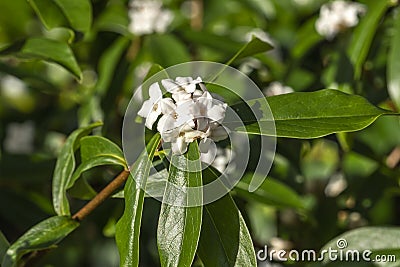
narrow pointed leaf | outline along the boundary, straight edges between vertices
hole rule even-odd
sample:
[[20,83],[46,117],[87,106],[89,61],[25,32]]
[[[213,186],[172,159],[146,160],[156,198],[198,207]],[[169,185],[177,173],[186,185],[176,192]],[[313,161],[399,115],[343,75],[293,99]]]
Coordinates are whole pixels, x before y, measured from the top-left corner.
[[67,139],[59,155],[54,172],[53,177],[52,193],[53,195],[53,205],[55,210],[58,215],[70,215],[69,203],[66,195],[66,191],[71,184],[71,180],[75,167],[75,161],[74,152],[78,149],[79,145],[79,140],[84,136],[90,133],[92,129],[93,129],[102,125],[102,122],[96,122],[86,127],[75,130]]
[[236,60],[242,58],[254,55],[271,50],[274,47],[269,43],[267,42],[262,40],[255,36],[252,36],[252,39],[241,48],[228,62],[227,65],[229,65]]
[[243,46],[240,49],[232,58],[228,60],[224,67],[222,67],[220,71],[210,80],[213,81],[226,69],[226,67],[230,65],[235,61],[242,58],[254,55],[271,50],[274,47],[270,44],[260,39],[255,36],[252,36],[252,39],[247,43]]
[[123,215],[116,225],[116,236],[115,236],[120,256],[120,266],[128,266],[130,267],[139,265],[139,236],[145,192],[141,189],[146,184],[153,158],[160,141],[160,135],[156,134],[148,144],[146,149],[139,157],[132,168],[132,171],[124,188],[125,204],[125,210]]
[[92,21],[92,9],[91,4],[89,0],[29,0],[29,2],[47,29],[51,29],[55,27],[59,27],[63,26],[68,27],[77,31],[86,32],[90,29]]
[[43,60],[55,63],[63,67],[67,70],[79,80],[81,80],[82,73],[73,53],[71,49],[67,43],[55,40],[38,37],[34,37],[36,38],[31,38],[8,47],[0,52],[0,57],[3,56],[14,55],[21,58],[26,59]]
[[393,29],[393,35],[391,40],[391,44],[390,51],[388,57],[388,67],[387,71],[388,87],[388,91],[391,98],[396,105],[400,111],[400,74],[399,76],[400,70],[400,8],[397,8],[397,12],[395,12],[395,21]]
[[[202,220],[202,184],[201,163],[199,159],[199,152],[197,142],[192,142],[189,146],[187,154],[181,155],[173,155],[171,161],[168,180],[169,182],[166,187],[161,208],[157,233],[157,241],[161,264],[164,267],[191,266],[195,255],[199,239]],[[184,207],[184,205],[196,202],[199,206]],[[199,190],[181,190],[197,186]],[[172,204],[165,204],[166,201]]]
[[[223,267],[240,266],[257,266],[255,253],[250,235],[244,220],[240,212],[229,193],[216,201],[204,206],[204,214],[198,251],[198,255],[201,259],[205,266],[219,266]],[[215,169],[207,168],[203,173],[205,183],[209,183],[219,177],[219,173]]]
[[80,141],[81,161],[82,161],[78,168],[75,171],[72,177],[66,187],[68,189],[72,187],[77,179],[81,176],[83,172],[95,167],[105,165],[114,165],[121,166],[127,170],[127,167],[122,150],[115,144],[109,140],[103,137],[99,136],[89,136],[83,137]]
[[0,230],[0,259],[4,259],[3,258],[10,245],[8,241],[2,232]]
[[389,0],[382,0],[380,1],[370,0],[367,1],[368,7],[367,13],[361,20],[359,24],[354,31],[353,37],[350,45],[348,50],[348,54],[350,59],[354,66],[354,75],[356,79],[360,78],[362,71],[363,65],[367,57],[377,28],[382,17],[389,6],[391,1]]
[[[248,101],[247,104],[255,109],[261,114],[262,118],[257,121],[252,117],[245,105],[241,104],[233,106],[236,111],[242,118],[245,126],[241,126],[235,127],[235,122],[226,122],[226,125],[231,126],[237,131],[251,133],[249,134],[275,135],[274,123],[275,124],[277,137],[301,138],[316,138],[328,135],[333,133],[357,131],[367,127],[379,117],[383,115],[395,115],[396,113],[376,107],[360,96],[347,94],[337,90],[326,89],[314,92],[300,92],[275,96],[267,98],[268,106],[267,108],[265,98]],[[273,121],[270,115],[269,107],[273,116]]]
[[47,219],[34,226],[30,229],[9,247],[4,258],[1,266],[6,267],[17,266],[19,261],[22,256],[29,252],[51,248],[53,247],[75,229],[79,226],[78,222],[66,216],[55,216]]

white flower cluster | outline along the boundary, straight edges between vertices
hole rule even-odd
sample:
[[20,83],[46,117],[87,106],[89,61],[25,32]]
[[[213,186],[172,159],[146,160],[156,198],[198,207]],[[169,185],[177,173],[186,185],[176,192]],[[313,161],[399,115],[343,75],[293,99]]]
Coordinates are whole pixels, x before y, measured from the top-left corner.
[[348,28],[353,27],[357,25],[359,21],[359,15],[366,13],[366,7],[362,4],[354,2],[338,0],[323,5],[320,10],[320,15],[316,22],[315,26],[318,33],[323,36],[330,40],[334,38],[338,33]]
[[146,119],[145,124],[147,128],[152,129],[153,125],[157,120],[160,115],[162,115],[157,124],[157,129],[160,133],[163,141],[171,143],[172,152],[179,155],[186,152],[188,144],[195,140],[200,139],[201,150],[205,150],[210,144],[211,140],[219,141],[227,138],[228,134],[224,127],[220,125],[225,116],[227,104],[216,100],[212,96],[207,90],[200,77],[194,79],[191,77],[178,77],[174,80],[170,79],[162,79],[161,83],[168,93],[170,93],[172,98],[163,96],[160,86],[157,82],[152,84],[149,88],[149,93],[150,99],[146,100],[137,114]]
[[161,33],[165,32],[167,28],[173,20],[174,16],[170,10],[162,8],[162,2],[157,0],[135,0],[130,2],[129,16],[130,20],[129,29],[133,34],[139,35],[150,34],[154,32]]

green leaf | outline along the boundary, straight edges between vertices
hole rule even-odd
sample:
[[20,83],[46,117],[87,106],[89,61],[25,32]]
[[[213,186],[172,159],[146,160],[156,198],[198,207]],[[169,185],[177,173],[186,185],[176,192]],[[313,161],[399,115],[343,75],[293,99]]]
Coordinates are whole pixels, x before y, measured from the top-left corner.
[[390,51],[388,57],[387,77],[388,83],[388,91],[391,98],[400,111],[400,74],[399,76],[400,70],[400,8],[397,8],[395,15],[395,21],[393,29],[394,34],[391,40]]
[[164,67],[168,67],[173,65],[190,61],[190,56],[186,48],[183,43],[174,36],[169,34],[164,34],[162,35],[158,34],[156,35],[152,35],[146,36],[145,42],[144,46],[149,48],[149,51],[153,58],[155,63],[157,63]]
[[[161,266],[191,266],[194,259],[199,239],[202,220],[202,184],[201,163],[199,159],[200,154],[198,148],[197,142],[192,142],[189,146],[187,154],[181,155],[173,155],[171,161],[167,186],[164,193],[163,202],[160,213],[157,234],[157,240]],[[197,187],[195,190],[183,192],[180,188],[190,188]],[[197,206],[184,207],[190,204],[199,204]],[[166,203],[174,203],[174,205]]]
[[[280,208],[286,208],[305,209],[304,204],[300,196],[292,189],[279,181],[269,177],[268,176],[256,191],[249,193],[249,188],[251,181],[253,178],[253,174],[247,174],[238,182],[235,188],[236,192],[240,195],[249,199],[252,199],[265,204],[274,206]],[[262,180],[261,177],[257,179]]]
[[228,53],[233,54],[240,50],[243,45],[239,42],[234,40],[229,36],[224,36],[215,34],[204,30],[199,34],[199,32],[191,30],[184,30],[180,33],[182,33],[183,37],[187,42],[191,43],[195,43],[196,45],[200,45],[204,46],[208,48],[212,48],[220,53]]
[[17,266],[18,262],[22,256],[29,252],[51,248],[53,247],[75,229],[79,226],[78,222],[66,216],[55,216],[47,219],[32,227],[14,243],[8,249],[4,258],[1,266],[6,267]]
[[124,189],[125,201],[125,210],[123,215],[116,225],[116,236],[115,236],[120,256],[120,266],[138,266],[139,262],[139,237],[143,206],[145,192],[141,189],[147,182],[148,177],[154,154],[158,147],[160,140],[160,135],[156,133],[153,137],[132,168],[132,173],[129,177]]
[[[245,222],[240,212],[229,193],[218,200],[204,206],[203,221],[199,243],[198,254],[205,266],[257,266],[254,248],[250,235]],[[208,168],[203,171],[204,182],[208,183],[217,178],[220,174],[214,169]]]
[[80,143],[81,159],[82,161],[80,165],[76,170],[66,186],[67,189],[71,188],[74,184],[77,179],[81,176],[83,172],[95,167],[105,165],[116,165],[121,166],[126,169],[128,168],[122,150],[115,144],[111,141],[103,137],[99,136],[89,136],[81,138]]
[[[245,105],[239,104],[232,107],[238,114],[242,116],[243,122],[246,126],[238,126],[235,130],[241,132],[246,132],[250,134],[275,135],[274,128],[275,123],[277,137],[302,138],[316,138],[339,132],[348,132],[360,130],[368,126],[372,123],[379,117],[383,115],[392,115],[397,114],[390,111],[381,109],[371,104],[361,96],[347,94],[337,90],[326,89],[314,92],[299,92],[275,96],[266,98],[273,115],[273,121],[270,115],[264,98],[247,101],[247,104],[258,112],[262,116],[258,121],[250,117]],[[230,125],[235,126],[235,122],[226,122],[226,125]]]
[[0,56],[16,55],[16,56],[21,58],[28,59],[43,60],[55,63],[60,65],[66,69],[80,81],[82,77],[82,74],[74,55],[71,49],[67,43],[62,42],[50,39],[36,37],[34,38],[26,39],[25,41],[18,43],[8,47],[0,52]]
[[128,13],[125,4],[121,1],[113,1],[107,3],[107,8],[96,18],[94,27],[99,31],[110,31],[118,33],[122,35],[129,35],[130,33],[128,29],[129,21]]
[[242,47],[225,65],[229,65],[235,61],[235,60],[254,55],[271,50],[273,47],[272,45],[260,39],[253,35],[251,40]]
[[272,45],[260,39],[253,35],[251,41],[247,43],[243,46],[241,48],[222,68],[210,81],[214,81],[226,68],[226,67],[230,65],[235,61],[242,58],[254,55],[271,50],[273,48]]
[[98,70],[99,74],[99,79],[96,85],[96,90],[99,94],[104,95],[109,87],[115,72],[117,65],[130,42],[129,38],[124,37],[120,37],[107,49],[100,59]]
[[81,32],[85,32],[89,31],[91,26],[92,20],[92,8],[91,4],[89,0],[28,0],[32,7],[38,15],[44,25],[47,29],[51,29],[57,27],[65,26],[70,28]]
[[354,31],[351,43],[348,50],[348,54],[352,63],[354,64],[354,73],[355,79],[359,79],[361,75],[362,71],[363,65],[366,59],[372,43],[377,28],[382,17],[389,6],[391,1],[389,0],[376,1],[374,0],[367,1],[368,9],[366,14]]
[[296,33],[296,42],[291,51],[292,54],[295,59],[298,59],[302,57],[313,47],[322,40],[323,40],[323,36],[322,36],[316,32],[315,27],[315,23],[317,19],[317,17],[312,17],[312,18],[305,22],[299,29]]
[[[348,245],[341,249],[345,255],[347,251],[355,251],[355,250],[360,252],[360,259],[363,252],[369,250],[373,253],[370,257],[372,261],[375,255],[391,255],[395,254],[397,259],[400,254],[400,228],[396,227],[364,227],[353,230],[347,232],[335,238],[327,243],[321,250],[329,250],[329,248],[337,250],[338,248],[338,242],[342,241],[340,244],[348,243],[346,244]],[[329,260],[326,256],[323,262],[327,263]],[[385,263],[393,265],[393,262],[389,262]],[[379,265],[382,266],[389,266],[387,265]]]
[[4,259],[3,258],[10,245],[8,241],[2,232],[1,230],[0,232],[0,259]]
[[67,139],[59,155],[54,172],[53,177],[52,193],[53,195],[53,205],[55,210],[58,215],[70,215],[69,205],[68,200],[66,195],[66,191],[71,185],[71,180],[75,167],[75,159],[74,154],[79,146],[79,140],[84,136],[89,134],[91,130],[102,125],[102,122],[96,122],[86,127],[75,130]]

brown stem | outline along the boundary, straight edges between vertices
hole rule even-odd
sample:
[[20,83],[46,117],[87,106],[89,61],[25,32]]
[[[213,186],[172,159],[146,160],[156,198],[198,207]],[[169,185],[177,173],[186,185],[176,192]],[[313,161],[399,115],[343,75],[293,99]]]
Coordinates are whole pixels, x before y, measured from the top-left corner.
[[126,181],[130,174],[129,170],[124,170],[113,180],[103,189],[91,200],[77,212],[72,216],[72,219],[74,219],[78,221],[81,221],[86,217],[96,208],[109,197]]

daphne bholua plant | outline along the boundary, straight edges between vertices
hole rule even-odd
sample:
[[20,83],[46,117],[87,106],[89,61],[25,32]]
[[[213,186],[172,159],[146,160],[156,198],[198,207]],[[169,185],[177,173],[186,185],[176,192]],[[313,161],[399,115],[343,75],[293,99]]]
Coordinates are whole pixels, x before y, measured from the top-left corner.
[[218,141],[228,138],[228,132],[221,124],[224,119],[227,106],[227,104],[215,99],[207,89],[199,76],[195,80],[191,77],[178,77],[174,80],[170,79],[165,79],[161,81],[162,85],[171,96],[163,98],[162,92],[158,82],[151,84],[149,88],[149,93],[150,99],[146,100],[138,113],[139,116],[146,118],[145,126],[151,130],[157,119],[162,115],[157,124],[157,130],[161,135],[162,141],[171,143],[171,147],[173,154],[180,155],[187,151],[188,144],[196,140],[200,140],[199,145],[201,151],[207,151],[211,140]]

